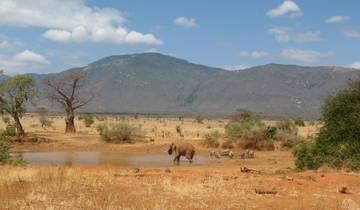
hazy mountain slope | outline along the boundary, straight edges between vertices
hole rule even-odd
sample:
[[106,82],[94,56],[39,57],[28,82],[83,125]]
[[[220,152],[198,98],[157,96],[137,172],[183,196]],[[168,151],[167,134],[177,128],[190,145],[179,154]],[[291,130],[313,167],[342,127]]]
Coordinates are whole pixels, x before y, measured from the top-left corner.
[[180,59],[155,53],[145,53],[132,55],[112,56],[103,59],[84,67],[89,72],[85,87],[93,89],[97,96],[95,101],[85,111],[109,112],[180,114],[226,115],[232,113],[237,107],[246,107],[260,114],[270,116],[285,116],[283,115],[310,117],[318,117],[323,100],[330,94],[344,88],[348,79],[357,77],[357,71],[353,69],[348,69],[336,67],[306,67],[272,64],[259,66],[244,70],[231,72],[216,68],[193,64]]

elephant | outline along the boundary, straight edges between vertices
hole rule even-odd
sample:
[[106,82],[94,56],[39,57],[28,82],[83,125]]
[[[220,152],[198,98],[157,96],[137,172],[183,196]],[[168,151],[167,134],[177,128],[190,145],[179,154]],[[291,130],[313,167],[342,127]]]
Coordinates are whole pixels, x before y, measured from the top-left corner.
[[168,152],[168,154],[171,155],[173,154],[173,161],[179,164],[180,158],[181,156],[185,156],[189,161],[191,163],[192,163],[194,155],[195,155],[195,148],[192,144],[188,143],[171,143]]

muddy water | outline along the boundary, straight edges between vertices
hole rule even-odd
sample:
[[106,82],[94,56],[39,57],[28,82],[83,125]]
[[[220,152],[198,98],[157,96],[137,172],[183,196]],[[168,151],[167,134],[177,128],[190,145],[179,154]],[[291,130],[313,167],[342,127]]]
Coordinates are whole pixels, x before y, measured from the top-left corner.
[[[164,154],[131,154],[111,152],[24,152],[22,153],[15,153],[11,155],[15,158],[17,157],[21,157],[28,162],[27,163],[31,165],[52,166],[97,166],[102,165],[123,166],[146,167],[156,167],[169,166],[173,165],[172,156]],[[198,155],[197,154],[194,160],[193,165],[199,165],[207,163],[209,161],[207,157]],[[180,165],[189,165],[188,161],[183,157],[181,157]]]

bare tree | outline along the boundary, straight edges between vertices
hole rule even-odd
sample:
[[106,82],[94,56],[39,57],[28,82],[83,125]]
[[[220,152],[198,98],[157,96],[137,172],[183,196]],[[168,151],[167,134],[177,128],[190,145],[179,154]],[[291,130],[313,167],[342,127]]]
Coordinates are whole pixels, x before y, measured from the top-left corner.
[[76,110],[85,106],[90,102],[91,102],[94,96],[90,91],[83,90],[81,82],[87,75],[87,73],[84,69],[79,71],[74,71],[65,73],[59,76],[50,76],[45,78],[44,81],[45,84],[50,87],[51,91],[49,98],[53,101],[58,103],[64,108],[66,115],[65,121],[66,125],[65,133],[75,133],[76,131],[74,122]]

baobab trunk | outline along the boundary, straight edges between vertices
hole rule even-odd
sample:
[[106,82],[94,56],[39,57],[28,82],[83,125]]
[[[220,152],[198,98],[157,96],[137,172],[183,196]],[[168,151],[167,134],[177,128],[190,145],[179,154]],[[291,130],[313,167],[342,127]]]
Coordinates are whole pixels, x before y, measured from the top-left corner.
[[23,138],[25,136],[25,132],[20,121],[19,117],[17,113],[14,113],[13,116],[15,123],[17,131],[17,136],[21,138]]
[[74,114],[73,112],[69,112],[69,114],[68,112],[65,120],[66,126],[65,133],[75,133],[76,131],[74,121]]

